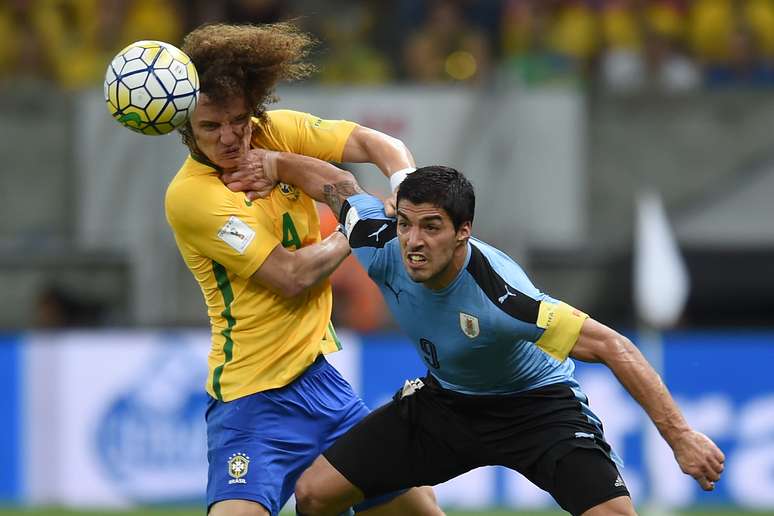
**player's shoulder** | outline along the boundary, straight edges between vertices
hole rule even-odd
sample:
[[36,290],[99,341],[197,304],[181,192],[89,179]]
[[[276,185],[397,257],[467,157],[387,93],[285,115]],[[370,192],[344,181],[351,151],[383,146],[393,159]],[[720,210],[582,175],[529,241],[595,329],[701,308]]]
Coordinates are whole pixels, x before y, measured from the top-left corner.
[[273,120],[278,119],[301,118],[305,118],[313,116],[308,113],[296,110],[288,109],[275,109],[271,110],[267,110],[266,112],[268,119]]
[[290,126],[296,126],[309,120],[316,118],[308,113],[289,109],[277,109],[275,110],[268,110],[266,113],[266,117],[267,123],[263,126],[271,131],[271,127],[280,128]]
[[218,171],[212,167],[197,161],[190,156],[188,156],[168,186],[166,194],[168,198],[175,198],[187,195],[194,191],[201,193],[218,190],[218,186],[223,186],[218,176]]
[[538,320],[541,294],[539,290],[534,286],[519,265],[505,253],[490,245],[475,239],[470,239],[470,255],[466,268],[469,278],[491,302],[490,309],[499,313],[503,312],[512,318],[528,324],[534,324]]
[[166,189],[165,198],[165,206],[168,216],[180,214],[194,214],[199,211],[218,202],[229,192],[220,180],[215,169],[205,164],[198,162],[189,156],[182,165]]
[[496,247],[475,238],[470,238],[471,254],[467,267],[468,271],[478,283],[487,285],[489,289],[499,283],[506,284],[533,298],[538,296],[539,292],[529,279],[523,268],[510,256]]
[[280,109],[276,110],[271,110],[266,112],[266,116],[262,121],[254,117],[253,122],[260,129],[253,132],[253,145],[260,147],[291,152],[298,152],[293,143],[297,138],[302,129],[303,125],[310,115],[306,113],[285,109]]

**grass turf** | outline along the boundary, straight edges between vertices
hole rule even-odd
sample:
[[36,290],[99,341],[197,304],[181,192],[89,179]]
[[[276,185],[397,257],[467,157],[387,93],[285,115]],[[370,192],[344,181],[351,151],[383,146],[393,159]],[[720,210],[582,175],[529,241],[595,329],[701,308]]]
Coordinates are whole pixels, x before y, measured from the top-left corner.
[[[0,508],[0,516],[168,516],[204,516],[202,508],[181,508],[175,507],[157,508],[146,508],[126,511],[86,510],[72,510],[56,508],[37,508],[33,509],[13,508]],[[774,516],[774,511],[767,511],[757,512],[731,508],[706,508],[674,512],[675,516]],[[484,511],[458,511],[448,510],[446,516],[567,516],[564,512],[543,511],[533,512],[500,510]],[[281,516],[292,516],[292,512],[283,512]],[[648,516],[644,511],[641,516]]]

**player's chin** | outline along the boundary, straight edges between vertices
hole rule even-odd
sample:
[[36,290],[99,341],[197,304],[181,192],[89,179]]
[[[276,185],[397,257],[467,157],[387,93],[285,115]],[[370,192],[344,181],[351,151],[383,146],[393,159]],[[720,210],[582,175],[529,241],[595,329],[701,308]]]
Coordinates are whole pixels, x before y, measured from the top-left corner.
[[409,276],[414,282],[421,283],[425,282],[429,279],[430,275],[427,271],[419,269],[407,267],[407,272]]
[[236,155],[237,156],[222,157],[215,163],[221,168],[226,169],[230,169],[237,168],[240,163],[240,156]]

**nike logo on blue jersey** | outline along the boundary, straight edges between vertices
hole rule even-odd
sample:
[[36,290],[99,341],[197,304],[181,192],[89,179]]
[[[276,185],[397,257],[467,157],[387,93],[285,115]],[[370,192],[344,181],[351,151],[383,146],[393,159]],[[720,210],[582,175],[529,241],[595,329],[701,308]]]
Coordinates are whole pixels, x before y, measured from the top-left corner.
[[498,298],[499,303],[501,304],[510,296],[516,296],[516,293],[510,291],[510,290],[507,284],[505,285],[506,289],[506,293]]
[[399,304],[399,296],[403,291],[404,290],[400,289],[396,291],[389,282],[385,281],[384,283],[391,292],[395,295],[397,303],[398,302]]
[[373,233],[369,234],[368,237],[370,237],[375,236],[378,243],[379,239],[379,234],[384,230],[388,228],[388,224],[384,223],[378,230]]

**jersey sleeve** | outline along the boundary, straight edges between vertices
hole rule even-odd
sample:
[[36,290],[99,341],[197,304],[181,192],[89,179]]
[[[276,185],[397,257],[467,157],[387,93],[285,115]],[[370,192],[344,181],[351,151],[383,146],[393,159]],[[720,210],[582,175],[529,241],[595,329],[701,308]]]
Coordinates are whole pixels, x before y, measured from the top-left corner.
[[268,112],[269,122],[254,139],[253,143],[258,146],[304,155],[327,161],[341,162],[344,147],[353,130],[357,127],[356,123],[344,120],[326,120],[310,114],[291,110],[274,110]]
[[358,194],[348,198],[342,207],[340,218],[354,254],[360,262],[372,277],[379,276],[386,266],[387,258],[386,244],[395,238],[397,226],[395,219],[390,218],[385,214],[383,202],[374,196],[367,194]]
[[513,324],[507,329],[518,340],[532,342],[545,353],[560,361],[566,359],[577,341],[583,323],[588,316],[567,304],[556,300],[538,290],[532,283],[524,271],[504,253],[487,246],[488,250],[486,255],[479,247],[483,243],[479,242],[475,245],[471,245],[471,257],[467,266],[467,270],[478,286],[495,307],[509,316]]
[[220,192],[220,185],[212,185],[206,188],[198,188],[196,196],[181,190],[167,197],[167,213],[169,222],[179,243],[193,248],[196,252],[220,264],[240,277],[247,278],[257,271],[275,247],[280,243],[271,226],[270,219],[259,205],[247,206],[243,201],[244,207],[238,203],[239,197],[227,192]]

